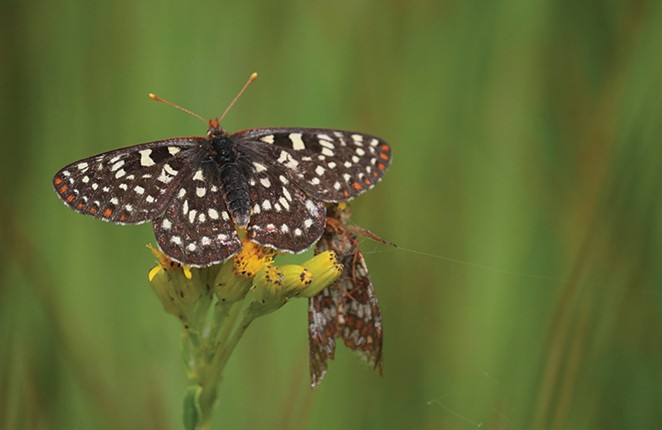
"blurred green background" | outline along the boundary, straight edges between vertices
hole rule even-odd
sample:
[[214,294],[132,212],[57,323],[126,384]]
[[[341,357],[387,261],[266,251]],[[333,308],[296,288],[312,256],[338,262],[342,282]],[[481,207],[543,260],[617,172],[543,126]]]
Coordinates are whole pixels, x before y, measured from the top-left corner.
[[64,207],[50,187],[51,176],[66,163],[113,148],[179,135],[204,134],[205,124],[145,97],[151,91],[209,117],[218,116],[253,70],[261,75],[223,122],[227,130],[266,126],[308,126],[352,129],[382,136],[393,145],[394,162],[383,183],[353,203],[354,221],[401,246],[396,250],[366,241],[363,246],[384,315],[385,373],[382,379],[341,346],[324,382],[314,392],[308,387],[306,302],[299,299],[251,326],[227,367],[213,428],[318,429],[649,429],[662,427],[662,269],[662,206],[662,3],[653,1],[374,1],[366,0],[266,2],[60,1],[48,2],[4,0],[0,17],[0,108],[2,197],[0,204],[0,429],[181,429],[181,399],[186,382],[179,350],[179,322],[164,313],[145,280],[154,259],[144,244],[154,241],[150,225],[120,227],[75,214]]

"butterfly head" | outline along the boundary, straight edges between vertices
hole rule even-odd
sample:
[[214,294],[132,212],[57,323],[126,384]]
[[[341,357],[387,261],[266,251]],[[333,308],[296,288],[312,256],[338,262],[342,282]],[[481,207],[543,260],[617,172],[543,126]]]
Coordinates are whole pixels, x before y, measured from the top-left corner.
[[209,141],[216,137],[220,137],[227,134],[224,129],[220,126],[219,119],[208,120],[208,130],[206,136]]

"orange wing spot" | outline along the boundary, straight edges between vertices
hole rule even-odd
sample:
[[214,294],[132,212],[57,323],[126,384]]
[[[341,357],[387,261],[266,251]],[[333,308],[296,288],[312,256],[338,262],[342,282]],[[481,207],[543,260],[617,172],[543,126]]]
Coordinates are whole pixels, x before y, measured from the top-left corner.
[[55,185],[59,185],[62,181],[62,178],[58,177],[54,178],[54,183]]
[[343,193],[343,195],[346,199],[347,197],[348,199],[349,195],[348,191],[344,190]]
[[67,184],[63,184],[65,185],[62,185],[62,187],[60,187],[59,192],[62,194],[66,193],[69,187]]
[[92,207],[89,209],[89,213],[93,215],[95,214],[97,210],[96,207]]
[[390,152],[390,147],[388,145],[384,144],[383,143],[380,147],[381,150],[385,152]]
[[383,163],[377,163],[377,168],[381,170],[384,170],[385,166]]
[[76,205],[77,209],[82,209],[84,205],[83,202],[80,202]]
[[67,202],[71,202],[73,201],[75,197],[74,194],[71,194],[66,198]]
[[352,185],[352,187],[358,191],[362,190],[363,187],[362,187],[360,183],[356,182],[355,181]]
[[122,214],[120,217],[120,221],[122,222],[126,221],[127,218],[125,214]]
[[384,160],[389,160],[389,155],[385,153],[382,152],[378,155]]
[[364,184],[369,185],[371,185],[371,181],[370,179],[366,177],[366,178],[363,179]]
[[113,211],[111,208],[108,208],[103,212],[103,216],[107,218],[110,217]]
[[376,178],[379,176],[377,172],[375,171],[373,171],[372,174],[373,177]]

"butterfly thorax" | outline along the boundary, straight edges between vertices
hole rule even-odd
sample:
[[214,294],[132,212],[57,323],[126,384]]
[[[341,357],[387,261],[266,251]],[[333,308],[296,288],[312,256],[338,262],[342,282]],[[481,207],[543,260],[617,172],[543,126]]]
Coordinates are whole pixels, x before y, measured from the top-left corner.
[[246,228],[250,220],[250,204],[248,188],[248,184],[241,160],[242,156],[237,150],[237,145],[224,130],[218,127],[210,127],[207,135],[210,142],[210,158],[215,162],[224,200],[231,215],[235,223],[242,228]]

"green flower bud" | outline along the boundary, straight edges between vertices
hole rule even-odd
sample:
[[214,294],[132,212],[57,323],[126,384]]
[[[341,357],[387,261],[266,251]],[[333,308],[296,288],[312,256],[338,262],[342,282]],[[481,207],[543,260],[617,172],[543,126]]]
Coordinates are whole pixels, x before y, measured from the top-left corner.
[[254,318],[274,311],[283,306],[289,300],[283,287],[283,275],[280,269],[274,266],[267,266],[258,272],[253,280],[253,284],[247,296],[249,300],[249,304],[247,312],[250,318]]
[[332,284],[343,272],[343,265],[337,259],[336,253],[332,251],[325,251],[308,260],[302,264],[312,275],[312,279],[304,287],[300,289],[301,296],[310,298],[316,295],[325,288]]

